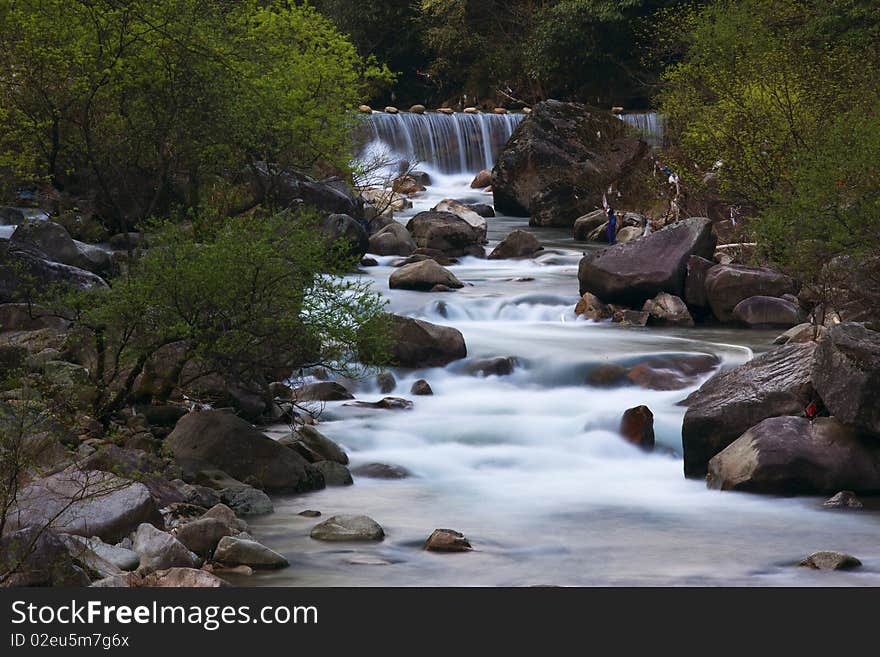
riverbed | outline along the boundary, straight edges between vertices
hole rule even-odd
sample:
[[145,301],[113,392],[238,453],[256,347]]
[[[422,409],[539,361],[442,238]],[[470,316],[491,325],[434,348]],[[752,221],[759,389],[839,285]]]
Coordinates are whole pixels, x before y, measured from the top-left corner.
[[[714,354],[729,368],[770,347],[774,333],[723,328],[670,329],[621,327],[577,319],[572,311],[578,297],[577,264],[585,247],[559,229],[528,229],[526,218],[489,218],[490,247],[515,227],[534,231],[547,252],[534,260],[490,261],[467,257],[449,269],[468,286],[451,294],[388,290],[391,258],[378,258],[380,265],[362,271],[389,300],[391,311],[458,328],[465,335],[469,358],[515,356],[519,363],[512,376],[479,378],[463,372],[462,363],[420,371],[394,371],[398,386],[392,394],[415,401],[411,411],[368,410],[329,402],[322,412],[320,430],[345,448],[353,466],[376,462],[404,466],[413,476],[402,480],[355,479],[355,484],[304,495],[274,497],[275,514],[248,519],[255,536],[288,558],[292,566],[235,581],[246,586],[599,586],[712,585],[759,586],[880,585],[880,512],[873,510],[827,510],[819,498],[778,498],[708,490],[704,482],[683,478],[681,451],[682,400],[701,383],[682,391],[656,391],[633,387],[606,389],[586,386],[584,373],[599,363],[631,361],[650,354]],[[333,514],[367,514],[383,526],[387,538],[378,543],[325,543],[308,538],[313,525]],[[653,410],[658,450],[645,454],[615,434],[624,409],[643,404]],[[467,187],[471,176],[434,176],[434,184],[399,221],[448,197],[491,204],[491,197]],[[821,572],[795,567],[800,558],[823,548],[855,554],[865,565],[857,572]],[[475,549],[467,554],[437,554],[422,550],[425,539],[436,527],[463,531]],[[383,397],[370,378],[357,383],[356,397],[373,402]],[[420,377],[429,380],[435,396],[412,397],[409,386]],[[323,518],[299,517],[305,509],[319,510]]]

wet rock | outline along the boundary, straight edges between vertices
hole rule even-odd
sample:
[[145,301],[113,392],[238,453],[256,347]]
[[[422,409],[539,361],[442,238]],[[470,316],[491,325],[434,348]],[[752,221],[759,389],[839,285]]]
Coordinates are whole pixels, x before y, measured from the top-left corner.
[[379,264],[377,260],[373,258],[369,257],[365,257],[361,259],[360,264],[361,267],[375,267]]
[[337,382],[327,381],[323,381],[315,383],[306,384],[292,391],[292,400],[298,402],[313,402],[336,401],[353,399],[354,397],[346,388]]
[[266,493],[260,490],[248,486],[241,488],[234,488],[224,489],[220,491],[220,496],[223,503],[233,510],[237,516],[243,517],[268,514],[273,512],[274,508],[270,499]]
[[515,230],[506,236],[499,245],[495,247],[488,257],[490,259],[500,259],[531,258],[538,254],[543,248],[535,236],[528,232],[521,230]]
[[349,464],[349,458],[343,449],[336,443],[318,431],[315,427],[308,425],[304,425],[296,430],[292,435],[293,438],[305,444],[311,451],[319,456],[319,460],[329,460],[344,465]]
[[450,212],[431,211],[418,213],[409,221],[406,227],[419,247],[436,250],[448,257],[458,257],[469,255],[480,257],[484,257],[484,250],[481,244],[483,240],[483,234],[464,219]]
[[228,582],[210,572],[198,569],[183,567],[176,567],[171,569],[160,570],[150,574],[143,578],[142,586],[146,587],[167,588],[217,588],[231,586]]
[[486,170],[482,170],[475,176],[470,185],[471,189],[483,189],[492,185],[492,172],[487,169]]
[[707,483],[713,488],[775,494],[818,494],[844,489],[856,491],[880,491],[880,445],[867,439],[857,431],[840,423],[837,419],[821,417],[811,421],[803,417],[784,416],[766,419],[748,431],[709,461]]
[[472,550],[472,546],[462,533],[449,529],[436,529],[428,538],[425,543],[424,549],[429,551],[446,552],[464,552]]
[[315,468],[319,470],[323,476],[326,486],[347,486],[353,484],[353,480],[350,472],[347,467],[336,462],[325,460],[314,463]]
[[715,240],[711,222],[704,218],[691,218],[667,227],[638,240],[624,244],[620,244],[586,255],[581,261],[579,268],[580,293],[591,292],[606,302],[629,304],[640,306],[663,291],[681,297],[684,293],[687,264],[692,255],[705,256],[714,248]]
[[497,358],[480,359],[467,364],[464,369],[469,374],[485,377],[492,376],[507,376],[513,373],[518,363],[516,357],[495,357]]
[[715,266],[715,263],[703,257],[695,255],[688,259],[686,267],[684,299],[688,306],[700,309],[704,309],[708,308],[709,304],[705,286],[706,277],[710,269]]
[[575,306],[575,314],[589,320],[598,322],[612,317],[612,312],[610,308],[596,296],[591,293],[587,292],[582,297]]
[[573,238],[577,241],[588,241],[592,233],[598,229],[603,227],[607,224],[608,218],[607,213],[601,209],[589,213],[578,218],[574,223],[572,232]]
[[465,204],[466,207],[474,212],[480,216],[484,218],[492,218],[496,216],[495,210],[491,205],[479,203],[474,204]]
[[653,426],[653,414],[648,407],[643,405],[626,410],[621,421],[619,432],[627,441],[646,451],[652,451],[655,444],[655,436]]
[[436,286],[440,285],[450,288],[461,288],[465,285],[452,273],[431,259],[409,264],[399,268],[390,275],[389,282],[390,289],[404,289],[420,291],[430,291]]
[[304,517],[312,518],[321,516],[321,512],[316,510],[305,510],[297,514]]
[[411,394],[418,396],[429,396],[434,394],[432,389],[428,382],[424,379],[420,379],[414,382],[411,388]]
[[97,536],[106,541],[112,542],[120,539],[144,522],[152,522],[161,525],[162,519],[157,506],[149,490],[144,484],[127,480],[105,472],[69,469],[35,481],[19,492],[16,505],[10,512],[8,518],[8,529],[15,529],[33,525],[42,526],[50,525],[56,531],[89,537]]
[[228,506],[222,503],[218,503],[203,514],[202,518],[212,518],[221,521],[229,530],[232,535],[248,530],[248,526],[246,522],[237,516],[233,510]]
[[685,400],[684,405],[688,407],[683,423],[682,432],[685,474],[689,477],[705,476],[709,460],[751,428],[767,418],[791,415],[800,415],[813,397],[812,364],[815,343],[782,346],[764,354],[741,366],[718,373]]
[[591,369],[586,378],[586,384],[596,387],[614,387],[631,383],[627,377],[628,369],[622,365],[614,363],[608,363],[597,366]]
[[644,311],[638,311],[625,308],[619,308],[612,311],[612,321],[623,326],[646,327],[648,322],[649,313]]
[[675,326],[694,327],[694,321],[685,303],[678,297],[661,291],[654,299],[646,301],[643,307],[643,311],[649,314],[648,324],[663,326]]
[[269,569],[289,567],[289,561],[282,555],[256,541],[227,536],[221,539],[214,554],[214,560],[230,566],[245,565],[255,568],[264,568]]
[[824,502],[823,505],[826,508],[847,508],[858,509],[863,508],[863,504],[852,491],[841,491],[836,494]]
[[413,407],[413,402],[402,398],[394,397],[386,397],[377,402],[356,401],[345,404],[345,406],[354,406],[358,407],[385,410],[411,410]]
[[820,570],[850,570],[858,568],[862,566],[862,562],[854,556],[842,553],[830,551],[819,551],[807,557],[798,564],[801,567],[805,567]]
[[149,524],[144,523],[139,526],[134,538],[134,550],[140,557],[139,574],[145,574],[174,567],[198,568],[201,564],[201,560],[178,540],[169,534],[160,530]]
[[720,365],[720,361],[716,356],[707,354],[680,354],[678,355],[655,356],[647,358],[630,368],[627,372],[627,379],[640,387],[653,390],[680,390],[693,386],[702,378]]
[[381,541],[384,537],[384,532],[381,526],[372,519],[363,515],[337,515],[330,518],[314,527],[310,534],[311,538],[324,541]]
[[176,538],[191,551],[203,557],[207,557],[214,550],[221,539],[233,533],[229,526],[221,519],[209,516],[196,519],[181,526],[177,531]]
[[89,580],[84,571],[77,566],[57,534],[40,526],[33,526],[13,531],[9,531],[0,536],[0,573],[12,573],[2,582],[5,587],[34,587],[41,586],[64,587],[80,587],[89,585]]
[[478,236],[479,243],[486,244],[487,230],[487,223],[484,217],[473,211],[466,205],[452,199],[445,199],[435,206],[431,211],[434,212],[446,212],[457,216],[469,224]]
[[437,325],[421,320],[391,314],[390,341],[390,354],[394,363],[402,367],[412,368],[433,367],[441,367],[467,356],[467,350],[463,336],[457,329]]
[[821,341],[816,349],[812,369],[812,374],[815,387],[826,407],[841,421],[853,425],[876,435],[880,435],[880,333],[861,324],[845,323],[833,327],[825,340]]
[[752,327],[774,327],[783,328],[792,327],[800,323],[804,318],[799,306],[785,299],[763,296],[754,296],[746,299],[737,304],[732,313],[732,319]]
[[733,311],[739,303],[751,297],[758,296],[781,297],[786,294],[797,294],[799,288],[793,279],[770,269],[737,265],[717,265],[708,271],[705,278],[705,291],[713,313],[717,319],[723,322],[731,322],[734,318]]
[[410,234],[406,227],[401,224],[396,222],[392,222],[371,236],[369,240],[369,252],[375,254],[383,256],[399,255],[404,257],[409,256],[417,249],[417,245]]
[[368,478],[381,479],[403,479],[412,476],[410,472],[401,466],[378,463],[370,463],[353,468],[351,471],[355,476]]
[[408,175],[404,175],[395,179],[392,183],[392,189],[394,192],[406,195],[414,195],[424,191],[427,189],[412,177]]

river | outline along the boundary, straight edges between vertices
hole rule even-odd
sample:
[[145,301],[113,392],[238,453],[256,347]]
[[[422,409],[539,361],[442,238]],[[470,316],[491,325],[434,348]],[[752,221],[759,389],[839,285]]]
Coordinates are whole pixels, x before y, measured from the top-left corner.
[[[289,558],[291,568],[258,574],[237,582],[249,585],[316,586],[567,586],[744,585],[753,586],[880,585],[880,512],[826,510],[819,498],[776,498],[708,490],[703,482],[683,479],[681,452],[682,399],[694,388],[669,393],[630,387],[607,390],[584,385],[584,373],[597,363],[632,360],[647,354],[708,353],[719,355],[726,367],[740,363],[769,346],[773,333],[732,329],[628,329],[576,319],[577,266],[583,247],[559,229],[532,229],[549,252],[533,261],[489,261],[466,257],[450,270],[468,286],[454,293],[429,294],[388,289],[391,257],[363,272],[389,300],[392,311],[456,327],[464,333],[470,357],[516,356],[521,363],[512,376],[479,378],[461,372],[461,364],[415,372],[395,372],[398,384],[393,394],[415,400],[412,411],[365,410],[328,402],[319,429],[347,449],[353,466],[375,462],[402,465],[414,474],[403,480],[356,479],[354,486],[328,489],[307,495],[274,497],[275,514],[249,519],[254,535]],[[368,514],[383,526],[387,537],[380,543],[325,543],[308,538],[311,528],[322,519],[338,513]],[[643,403],[653,409],[658,450],[648,455],[615,435],[623,410]],[[434,184],[399,221],[448,197],[474,202],[492,202],[490,197],[467,187],[472,175],[434,175]],[[865,567],[857,572],[821,572],[795,567],[796,561],[821,548],[843,551],[859,556]],[[436,554],[420,549],[435,527],[463,531],[475,548],[468,554]],[[514,228],[528,228],[524,218],[489,218],[490,246]],[[427,378],[436,395],[412,398],[408,389],[417,378]],[[369,379],[359,386],[357,397],[376,401],[383,396]],[[299,517],[304,509],[320,510],[324,518]]]

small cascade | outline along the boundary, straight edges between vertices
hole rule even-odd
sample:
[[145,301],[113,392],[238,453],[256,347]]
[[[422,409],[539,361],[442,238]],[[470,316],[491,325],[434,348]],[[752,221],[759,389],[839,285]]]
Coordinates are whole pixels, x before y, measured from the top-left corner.
[[450,174],[472,172],[493,168],[496,157],[525,115],[518,114],[457,113],[453,114],[431,113],[420,114],[412,113],[394,114],[375,112],[366,118],[369,130],[367,137],[370,143],[365,144],[359,159],[363,161],[373,161],[383,156],[426,166],[441,173]]
[[665,126],[663,116],[655,112],[649,112],[647,113],[631,113],[618,115],[618,117],[626,123],[639,131],[645,141],[653,146],[658,148],[663,145]]

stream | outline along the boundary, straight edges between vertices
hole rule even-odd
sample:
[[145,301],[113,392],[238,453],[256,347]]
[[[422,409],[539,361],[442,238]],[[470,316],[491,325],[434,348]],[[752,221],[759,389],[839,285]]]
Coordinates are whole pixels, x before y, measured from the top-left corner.
[[[456,292],[433,294],[388,289],[391,257],[378,259],[381,265],[362,270],[389,301],[391,311],[458,328],[465,335],[469,359],[513,355],[520,361],[512,376],[479,378],[463,372],[461,363],[427,370],[394,372],[398,385],[392,394],[414,400],[411,411],[371,410],[327,402],[319,429],[346,449],[354,466],[377,462],[404,466],[413,476],[398,481],[355,477],[355,484],[297,496],[275,496],[275,514],[248,519],[255,536],[291,560],[289,569],[257,573],[235,582],[252,586],[631,586],[704,585],[761,586],[880,585],[880,511],[822,509],[823,498],[778,498],[708,490],[704,482],[686,480],[682,473],[680,428],[685,409],[677,404],[699,385],[680,391],[653,391],[637,387],[597,388],[584,384],[584,373],[597,364],[632,360],[654,354],[716,354],[725,367],[737,365],[768,348],[776,333],[725,328],[634,329],[576,319],[577,267],[584,246],[559,229],[528,229],[526,218],[489,218],[489,249],[515,227],[534,230],[547,252],[534,260],[489,261],[468,257],[449,269],[468,286]],[[330,516],[345,513],[369,515],[383,526],[387,537],[380,543],[326,543],[308,538],[313,525]],[[402,222],[444,198],[491,203],[491,196],[468,188],[472,175],[432,175],[433,184],[398,220]],[[658,450],[645,454],[615,434],[624,410],[643,403],[653,410]],[[822,548],[847,552],[860,558],[865,566],[857,572],[822,572],[794,567],[800,559]],[[420,549],[435,527],[463,531],[475,549],[467,554],[437,554]],[[360,382],[355,396],[371,402],[383,397],[371,379]],[[429,380],[435,396],[412,397],[409,386],[420,377]],[[322,518],[299,517],[304,509],[320,510]]]

